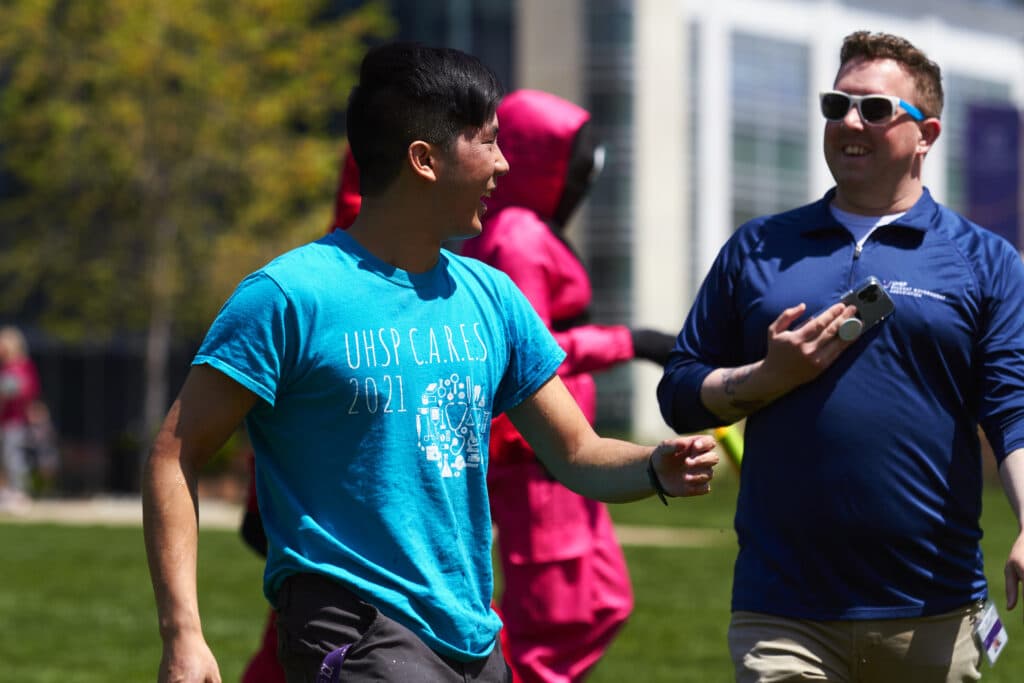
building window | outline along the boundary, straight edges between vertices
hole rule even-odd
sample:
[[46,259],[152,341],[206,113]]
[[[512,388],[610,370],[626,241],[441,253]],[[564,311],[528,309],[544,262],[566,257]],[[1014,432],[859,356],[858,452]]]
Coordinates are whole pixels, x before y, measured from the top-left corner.
[[809,89],[809,48],[804,45],[785,42],[747,33],[736,32],[731,35],[731,83],[733,224],[737,226],[754,217],[791,208],[807,202],[809,182],[808,155],[809,125],[806,100]]
[[1009,84],[970,77],[953,73],[948,73],[943,76],[944,107],[941,119],[944,125],[939,140],[940,149],[944,148],[946,163],[946,195],[943,203],[961,214],[967,212],[967,189],[964,171],[967,164],[967,127],[968,109],[972,104],[995,103],[1003,104],[1011,102]]
[[513,57],[513,0],[446,0],[442,2],[423,2],[419,0],[390,0],[390,10],[396,21],[399,30],[394,39],[420,42],[427,45],[452,47],[474,55],[495,72],[506,90],[514,90]]
[[[693,104],[698,98],[693,96],[686,98],[688,105],[688,120],[686,160],[688,181],[686,190],[688,199],[687,215],[689,222],[689,290],[696,292],[704,277],[705,268],[701,262],[700,251],[697,246],[701,244],[700,229],[700,215],[703,189],[699,169],[698,146],[702,128],[701,109]],[[701,79],[701,45],[702,36],[700,24],[694,20],[687,24],[686,32],[688,39],[688,61],[687,82],[691,93],[698,94],[704,91]]]
[[[592,317],[594,322],[608,324],[629,324],[631,314],[632,274],[632,241],[633,153],[632,144],[634,83],[633,66],[633,9],[631,0],[592,0],[585,3],[586,87],[586,107],[591,113],[595,132],[603,141],[607,150],[607,164],[587,197],[587,235],[583,257],[591,277],[593,289]],[[598,403],[597,422],[602,430],[625,433],[630,427],[633,395],[632,382],[627,366],[621,365],[595,375],[601,399]]]

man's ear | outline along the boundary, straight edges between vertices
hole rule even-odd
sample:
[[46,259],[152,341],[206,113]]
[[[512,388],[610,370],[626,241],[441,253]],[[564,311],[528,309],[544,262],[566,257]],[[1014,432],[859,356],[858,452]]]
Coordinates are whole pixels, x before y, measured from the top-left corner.
[[436,167],[437,159],[437,151],[435,147],[429,143],[421,140],[416,140],[409,145],[407,152],[407,158],[411,169],[417,176],[434,183],[437,179]]
[[918,143],[918,151],[925,155],[935,143],[941,132],[941,124],[940,119],[934,117],[930,117],[919,123],[919,128],[921,132],[921,138]]

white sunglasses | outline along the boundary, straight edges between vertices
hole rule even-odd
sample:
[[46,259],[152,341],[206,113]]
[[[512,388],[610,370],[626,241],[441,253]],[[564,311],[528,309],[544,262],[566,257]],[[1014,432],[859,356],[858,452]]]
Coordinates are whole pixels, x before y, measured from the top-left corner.
[[840,121],[846,116],[851,106],[855,106],[863,122],[872,125],[883,125],[889,122],[898,115],[897,109],[901,109],[916,121],[922,121],[926,116],[916,107],[895,96],[880,94],[872,94],[860,96],[837,91],[826,91],[819,94],[821,112],[828,121]]

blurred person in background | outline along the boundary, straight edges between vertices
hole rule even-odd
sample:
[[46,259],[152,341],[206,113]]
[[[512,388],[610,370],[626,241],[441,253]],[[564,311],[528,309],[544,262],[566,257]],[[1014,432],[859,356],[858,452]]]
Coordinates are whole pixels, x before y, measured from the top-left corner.
[[358,215],[361,203],[358,168],[350,148],[346,145],[342,160],[342,166],[335,198],[335,208],[333,220],[327,231],[329,233],[337,228],[346,229],[350,227]]
[[5,326],[0,329],[0,452],[3,468],[3,482],[0,488],[0,507],[16,508],[26,505],[30,500],[28,495],[30,471],[28,457],[31,436],[30,425],[30,407],[39,399],[40,389],[38,375],[34,364],[28,354],[28,347],[23,333],[15,326]]
[[[729,643],[738,682],[777,681],[953,682],[979,679],[982,656],[997,630],[973,633],[990,607],[981,549],[982,454],[977,429],[979,423],[991,443],[1007,497],[1019,521],[1024,493],[1024,265],[1013,245],[934,201],[922,180],[923,162],[940,134],[943,93],[939,66],[902,37],[860,30],[844,39],[836,81],[818,100],[825,120],[822,148],[836,186],[814,204],[747,222],[724,245],[697,295],[657,391],[663,415],[676,431],[689,432],[748,418],[735,526],[740,544],[734,575]],[[875,276],[896,305],[892,315],[859,334],[858,309],[836,302],[866,276]],[[1024,531],[1011,546],[1005,565],[1006,608],[1015,607],[1024,573]]]
[[[597,325],[588,320],[592,293],[589,275],[566,235],[566,226],[603,166],[604,155],[586,110],[555,95],[535,90],[518,90],[507,95],[498,107],[499,141],[511,168],[490,197],[481,235],[461,243],[461,254],[479,259],[505,272],[526,296],[567,356],[557,372],[591,424],[596,418],[597,389],[592,374],[638,357],[663,365],[674,343],[674,335],[622,325]],[[568,683],[582,681],[604,653],[631,612],[634,603],[627,566],[606,505],[575,493],[554,479],[506,415],[492,421],[488,486],[504,583],[500,604],[510,663],[517,677],[525,683]]]

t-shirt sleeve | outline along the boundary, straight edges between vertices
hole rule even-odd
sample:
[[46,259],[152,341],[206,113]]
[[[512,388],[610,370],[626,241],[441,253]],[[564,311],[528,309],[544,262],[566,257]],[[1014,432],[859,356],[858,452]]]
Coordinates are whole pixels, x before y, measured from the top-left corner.
[[205,364],[221,372],[248,389],[272,406],[292,364],[295,350],[295,314],[280,287],[265,273],[257,272],[244,279],[225,303],[212,324],[193,361],[193,365]]
[[503,273],[499,281],[502,290],[501,295],[507,327],[509,351],[509,362],[495,396],[494,411],[496,415],[516,406],[534,393],[555,374],[565,355],[539,316],[522,293]]

